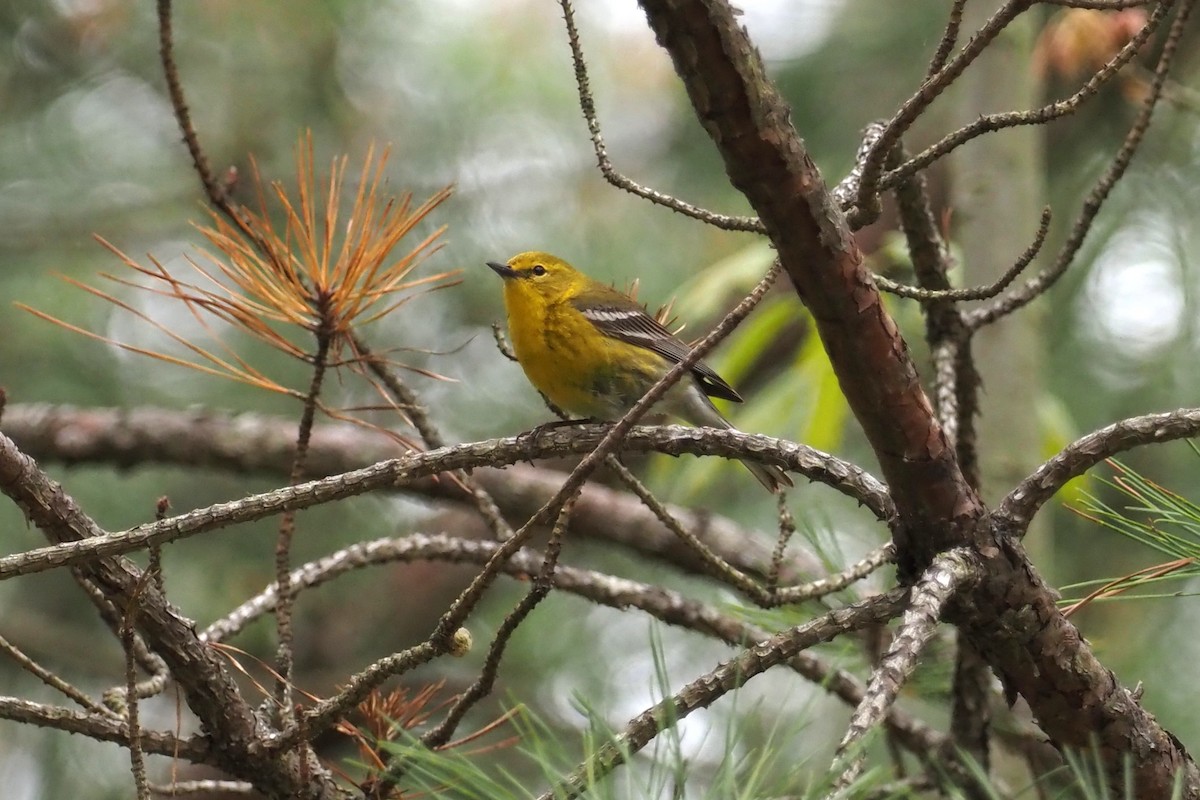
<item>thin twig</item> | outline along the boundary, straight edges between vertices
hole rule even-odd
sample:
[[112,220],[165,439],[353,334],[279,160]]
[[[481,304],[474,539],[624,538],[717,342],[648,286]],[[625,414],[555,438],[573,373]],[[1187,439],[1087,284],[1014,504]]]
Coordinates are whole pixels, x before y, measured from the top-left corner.
[[[147,571],[151,576],[158,592],[165,596],[165,579],[163,573],[161,545],[153,545],[148,550],[148,558]],[[159,522],[166,519],[171,508],[169,498],[164,495],[157,500],[155,512],[155,520]]]
[[429,415],[427,409],[413,390],[389,367],[386,359],[376,355],[359,334],[353,333],[351,339],[352,348],[398,404],[400,409],[408,418],[426,446],[431,449],[441,447],[446,444],[443,436]]
[[[738,646],[768,638],[772,634],[739,618],[665,588],[579,568],[559,565],[553,576],[555,588],[616,609],[637,608],[670,625],[678,626]],[[431,561],[482,564],[493,558],[498,543],[419,533],[358,543],[293,570],[293,584],[299,590],[321,586],[351,571],[398,562]],[[799,653],[787,662],[792,669],[849,704],[858,705],[866,688],[846,671],[834,668],[810,653]],[[227,641],[272,609],[276,597],[273,584],[201,632],[202,641],[213,643]],[[907,748],[925,755],[939,750],[946,740],[941,734],[898,710],[889,717],[889,727]],[[503,564],[505,574],[521,579],[539,574],[546,556],[522,548]]]
[[873,551],[855,563],[841,571],[827,577],[796,586],[780,587],[772,596],[774,603],[779,605],[800,603],[805,601],[822,597],[842,590],[864,578],[895,559],[895,549],[893,544],[889,542]]
[[84,692],[39,664],[4,637],[0,636],[0,651],[6,654],[20,667],[36,677],[46,685],[58,691],[82,707],[95,713],[120,717],[113,710],[97,702]]
[[907,598],[907,591],[898,589],[828,613],[802,625],[787,630],[757,644],[689,683],[674,695],[631,719],[621,734],[598,747],[587,761],[565,776],[548,791],[539,796],[538,800],[571,800],[583,794],[591,784],[611,771],[641,749],[668,725],[673,725],[699,708],[705,708],[729,692],[744,685],[753,678],[808,648],[869,624],[885,622],[901,610]]
[[[145,643],[140,636],[134,636],[132,651],[140,666],[149,676],[134,684],[134,696],[139,699],[146,699],[157,696],[165,690],[171,678],[167,665],[161,657],[147,649]],[[103,695],[104,703],[111,708],[123,708],[128,701],[128,686],[122,685],[106,690]]]
[[167,86],[172,110],[193,163],[193,167],[200,181],[208,201],[245,235],[255,242],[262,253],[271,255],[272,249],[252,226],[248,225],[239,208],[230,201],[228,189],[215,179],[192,122],[174,58],[174,41],[172,23],[173,5],[171,0],[157,0],[157,12],[159,28],[160,61]]
[[875,276],[876,282],[882,290],[899,296],[922,301],[932,301],[937,300],[958,302],[987,300],[997,296],[1013,283],[1037,256],[1044,244],[1048,234],[1052,216],[1050,207],[1044,207],[1034,239],[1001,277],[991,284],[983,286],[953,289],[931,289],[924,287],[914,287],[896,282],[882,275]]
[[984,115],[947,135],[915,156],[890,169],[880,178],[880,189],[886,189],[902,178],[924,169],[968,142],[986,134],[1014,127],[1044,124],[1075,113],[1088,99],[1094,96],[1132,60],[1163,22],[1174,0],[1165,0],[1157,3],[1155,9],[1145,24],[1119,51],[1070,96],[1035,109],[997,113]]
[[726,561],[696,535],[684,527],[645,485],[614,457],[610,456],[606,461],[606,466],[616,474],[619,480],[637,496],[645,506],[707,566],[713,576],[740,591],[754,602],[763,606],[770,602],[769,592],[752,577]]
[[[430,749],[436,749],[449,743],[462,720],[470,709],[493,690],[503,655],[517,629],[534,609],[551,592],[565,533],[573,505],[573,499],[565,503],[554,525],[540,566],[534,577],[531,588],[512,611],[505,617],[490,646],[479,676],[454,702],[441,722],[420,737],[421,744]],[[407,765],[403,760],[388,759],[386,769],[372,788],[373,796],[386,797],[405,773]]]
[[[365,342],[356,333],[352,339],[352,347],[365,361],[369,369],[380,381],[412,424],[426,447],[432,449],[444,446],[446,442],[416,392],[387,364],[386,360],[375,355]],[[503,516],[493,497],[469,475],[464,472],[457,472],[454,478],[467,492],[476,509],[497,540],[503,540],[513,536],[513,530]]]
[[[138,698],[143,699],[155,696],[163,691],[169,678],[169,672],[165,661],[148,647],[141,635],[135,629],[131,636],[131,650],[140,668],[149,674],[147,678],[135,684]],[[125,638],[124,624],[125,614],[93,580],[82,573],[79,567],[73,567],[77,582],[99,613],[102,620],[119,642]],[[126,697],[127,687],[123,684],[104,691],[102,701],[105,706],[122,715],[128,702]],[[147,573],[139,574],[138,593],[144,592],[142,579]]]
[[[1141,107],[1120,148],[1104,173],[1088,195],[1054,264],[1009,294],[997,299],[994,303],[969,313],[966,320],[969,327],[976,329],[1023,307],[1047,291],[1066,271],[1073,262],[1091,228],[1096,217],[1113,189],[1123,176],[1139,148],[1149,126],[1177,52],[1180,39],[1186,29],[1187,20],[1194,6],[1194,0],[1180,0],[1177,15],[1168,32],[1155,68],[1154,75]],[[1163,0],[1163,6],[1173,5],[1175,0]]]
[[[291,571],[291,550],[296,528],[296,512],[290,508],[281,515],[274,552],[274,566],[279,598],[275,611],[276,629],[275,687],[274,698],[281,725],[285,725],[295,719],[293,695],[293,636],[292,621],[293,599],[289,583]],[[296,445],[288,485],[296,485],[303,478],[318,404],[329,362],[332,339],[329,329],[323,324],[315,333],[317,347],[311,363],[312,371],[308,390],[305,395],[297,431]],[[323,320],[328,318],[327,298],[318,295],[315,312]]]
[[306,737],[318,735],[339,720],[348,709],[359,704],[367,695],[388,678],[411,670],[454,648],[454,634],[476,607],[507,561],[528,540],[540,518],[540,513],[532,518],[494,551],[482,569],[440,617],[428,638],[419,644],[376,662],[348,679],[338,694],[325,699],[308,710],[269,743],[271,751],[285,751],[303,741]]
[[574,11],[570,0],[559,0],[563,15],[572,56],[580,106],[590,134],[599,168],[605,180],[615,187],[687,216],[724,230],[758,233],[766,233],[763,224],[755,217],[741,217],[724,215],[701,208],[637,183],[615,170],[607,153],[589,84],[587,68],[574,19]]
[[963,8],[967,0],[954,0],[948,16],[945,28],[926,73],[926,80],[932,77],[944,67],[948,58],[956,43],[961,26],[963,15]]
[[238,217],[228,205],[225,191],[214,178],[193,126],[174,58],[174,40],[172,28],[172,0],[157,0],[157,11],[159,22],[159,36],[160,58],[171,104],[183,138],[193,162],[193,166],[211,202],[232,217]]
[[566,530],[574,501],[568,501],[563,507],[552,529],[541,566],[534,578],[531,588],[518,604],[503,620],[489,649],[480,676],[457,700],[441,723],[428,731],[420,738],[425,747],[434,748],[444,745],[451,740],[459,723],[472,706],[491,692],[498,674],[500,662],[511,637],[536,606],[549,594],[552,588]]
[[794,537],[797,530],[795,520],[788,506],[786,493],[780,493],[777,498],[777,509],[778,531],[768,573],[766,577],[766,590],[773,596],[777,596],[780,572],[786,554],[788,542]]
[[847,215],[856,221],[856,226],[869,222],[878,206],[881,176],[887,158],[914,122],[921,116],[934,100],[960,76],[1006,27],[1032,4],[1033,0],[1007,0],[986,22],[953,58],[935,74],[923,82],[916,92],[905,101],[885,127],[864,163],[853,211]]
[[134,650],[135,632],[135,622],[138,611],[138,596],[136,593],[130,600],[123,616],[120,631],[120,639],[124,655],[127,705],[125,711],[126,722],[129,733],[129,742],[130,766],[136,788],[137,800],[148,800],[150,793],[145,764],[144,754],[141,746],[140,704],[137,694],[137,661]]

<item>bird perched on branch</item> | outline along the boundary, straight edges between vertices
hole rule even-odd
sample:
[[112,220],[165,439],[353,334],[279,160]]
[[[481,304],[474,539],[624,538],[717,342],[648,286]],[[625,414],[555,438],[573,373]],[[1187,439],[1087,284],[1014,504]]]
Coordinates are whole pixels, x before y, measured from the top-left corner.
[[[504,263],[486,262],[504,281],[504,295],[513,352],[533,386],[555,405],[569,413],[597,420],[616,420],[625,414],[661,377],[690,353],[690,347],[671,333],[628,295],[590,278],[561,259],[544,252],[524,252]],[[719,413],[709,396],[742,402],[740,395],[710,367],[699,361],[659,402],[658,409],[694,425],[731,429],[732,425]],[[741,462],[770,492],[793,483],[780,468],[746,460]]]

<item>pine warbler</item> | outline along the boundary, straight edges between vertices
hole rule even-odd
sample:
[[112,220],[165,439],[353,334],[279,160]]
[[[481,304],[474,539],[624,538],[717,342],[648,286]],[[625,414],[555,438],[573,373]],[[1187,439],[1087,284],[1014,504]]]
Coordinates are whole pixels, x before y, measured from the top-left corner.
[[[587,277],[564,261],[543,251],[517,254],[505,264],[490,262],[486,264],[504,279],[504,296],[513,351],[529,380],[550,402],[571,414],[598,420],[620,419],[670,368],[684,359],[691,349],[650,316],[642,306],[624,293]],[[712,404],[709,395],[741,403],[739,394],[705,363],[699,363],[661,399],[658,409],[692,424],[730,430],[732,426]],[[793,485],[786,473],[774,466],[745,461],[741,462],[770,492],[778,492],[782,485]]]

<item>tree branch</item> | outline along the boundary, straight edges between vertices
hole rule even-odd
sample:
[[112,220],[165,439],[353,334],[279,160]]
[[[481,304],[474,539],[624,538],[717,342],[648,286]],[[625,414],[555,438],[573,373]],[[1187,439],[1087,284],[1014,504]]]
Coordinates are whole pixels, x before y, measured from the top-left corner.
[[1194,0],[1163,0],[1162,7],[1178,7],[1178,11],[1165,40],[1141,108],[1118,151],[1101,177],[1087,197],[1066,241],[1061,248],[1054,264],[1029,280],[1025,284],[987,306],[972,311],[966,318],[968,326],[976,329],[1023,307],[1047,291],[1069,268],[1088,234],[1097,215],[1113,189],[1123,176],[1144,139],[1176,55],[1179,42],[1186,28],[1187,20],[1195,4]]
[[614,168],[607,152],[590,88],[587,67],[574,18],[574,11],[570,0],[559,0],[570,46],[580,107],[587,125],[600,172],[606,181],[617,188],[719,229],[757,233],[763,233],[764,229],[760,221],[752,217],[737,217],[712,212],[640,184],[625,176]]
[[[361,469],[216,505],[116,533],[106,533],[95,527],[87,538],[0,558],[0,580],[87,561],[99,555],[111,556],[274,515],[288,509],[300,509],[359,495],[450,470],[511,463],[535,457],[593,452],[611,431],[603,426],[543,432],[534,439],[526,436],[476,442],[412,454]],[[654,450],[674,455],[690,453],[761,459],[830,483],[881,514],[890,509],[884,488],[859,468],[805,446],[730,430],[669,426],[635,429],[626,436],[622,448],[631,452]],[[12,441],[0,434],[0,454]]]
[[1010,535],[1023,536],[1036,512],[1071,479],[1081,476],[1094,466],[1119,453],[1143,445],[1172,441],[1200,435],[1200,409],[1180,409],[1175,411],[1134,417],[1107,426],[1073,442],[1020,482],[999,504],[993,515],[997,525]]
[[974,565],[967,549],[958,549],[941,554],[913,587],[900,625],[887,652],[874,670],[865,695],[853,714],[845,734],[838,746],[834,764],[849,762],[835,782],[835,792],[847,788],[861,773],[864,761],[857,747],[870,730],[881,722],[895,703],[900,691],[916,668],[919,656],[942,620],[943,611],[954,595],[974,578]]
[[614,740],[603,744],[582,764],[549,791],[539,796],[538,800],[566,800],[580,796],[591,783],[601,778],[642,748],[667,726],[674,724],[699,708],[706,708],[721,697],[770,668],[786,661],[803,650],[864,626],[884,622],[898,614],[906,602],[907,591],[894,590],[844,608],[835,610],[809,622],[782,632],[749,648],[738,656],[691,682],[673,696],[646,710],[629,721],[624,731]]
[[1074,93],[1068,97],[1035,109],[989,114],[981,117],[944,137],[918,154],[891,169],[881,177],[880,186],[886,188],[894,185],[896,181],[926,168],[967,142],[985,134],[1016,126],[1039,125],[1073,114],[1090,98],[1094,96],[1134,58],[1165,19],[1174,0],[1155,3],[1155,9],[1146,23],[1109,61],[1098,70]]
[[[8,407],[1,427],[23,450],[44,463],[109,464],[123,469],[162,463],[178,466],[211,468],[236,474],[287,476],[294,444],[294,426],[281,419],[249,414],[231,415],[217,411],[177,411],[153,408],[120,409],[18,404]],[[567,535],[614,541],[688,570],[704,572],[701,559],[658,520],[655,513],[629,495],[591,483],[580,493]],[[333,423],[315,428],[309,451],[309,473],[314,477],[328,477],[410,453],[382,433],[347,424]],[[766,575],[772,558],[764,532],[746,529],[724,516],[668,504],[665,508],[669,515],[728,563],[748,573]],[[504,469],[477,467],[472,477],[495,499],[508,519],[527,520],[563,484],[565,473],[516,463]],[[471,503],[457,482],[432,477],[412,480],[391,488],[435,499]],[[795,546],[780,578],[789,582],[826,573],[820,558]],[[867,478],[873,497],[870,507],[891,512],[881,485]],[[844,462],[829,471],[853,468]]]
[[[666,623],[712,637],[737,647],[769,638],[772,633],[670,589],[560,564],[552,575],[554,588],[618,610],[636,608]],[[500,547],[497,543],[418,533],[399,538],[387,538],[355,544],[297,568],[291,577],[298,592],[319,586],[353,570],[397,562],[433,561],[486,564]],[[832,667],[811,653],[799,653],[787,662],[793,670],[853,706],[861,702],[866,687],[848,672]],[[274,608],[275,593],[273,584],[200,633],[205,642],[223,642],[235,636],[251,622]],[[885,723],[906,748],[927,758],[941,750],[947,741],[944,736],[902,711],[893,708]],[[503,573],[523,580],[539,573],[545,557],[526,548],[516,551],[501,567]]]
[[[730,179],[757,210],[798,293],[811,312],[841,387],[879,461],[900,517],[894,532],[901,573],[914,574],[923,566],[913,559],[909,530],[928,540],[929,552],[962,543],[959,525],[982,514],[982,505],[958,472],[953,451],[936,421],[898,327],[885,309],[881,297],[842,215],[789,119],[790,110],[766,75],[765,67],[729,5],[721,0],[643,0],[642,5],[659,41],[671,55],[696,112],[721,153]],[[873,147],[883,148],[882,137]]]
[[[52,706],[16,698],[0,696],[0,718],[22,723],[83,735],[95,740],[127,745],[129,741],[129,730],[124,720],[110,715],[87,713],[64,707]],[[143,751],[171,757],[177,756],[199,764],[219,764],[219,758],[212,752],[211,742],[201,735],[182,739],[169,732],[146,731],[142,729],[138,737]]]
[[[670,53],[696,113],[721,154],[732,184],[744,193],[762,221],[797,292],[810,311],[847,401],[879,462],[898,514],[892,530],[902,579],[913,579],[942,551],[967,544],[977,552],[980,582],[953,602],[951,619],[1006,683],[1025,697],[1043,728],[1059,747],[1087,747],[1098,741],[1110,785],[1120,792],[1129,768],[1139,794],[1166,797],[1182,769],[1189,798],[1200,797],[1200,776],[1184,749],[1120,687],[1055,605],[1054,597],[1019,545],[990,524],[983,504],[965,476],[921,386],[904,339],[883,304],[847,226],[791,122],[789,109],[767,76],[762,60],[724,0],[641,0],[660,44]],[[878,169],[906,129],[934,99],[1033,0],[1010,0],[903,106],[874,145],[877,157],[867,159],[859,186],[860,210],[876,193]],[[1182,29],[1182,15],[1173,24],[1155,77],[1161,79]]]
[[[222,767],[235,774],[250,778],[264,791],[314,800],[337,797],[338,793],[327,772],[316,762],[300,764],[295,757],[276,758],[265,755],[259,747],[259,721],[217,655],[199,641],[191,621],[181,617],[140,570],[125,560],[92,554],[73,563],[120,608],[138,599],[137,626],[149,644],[166,662],[206,733],[216,738],[213,751]],[[54,482],[6,437],[0,434],[0,491],[7,495],[51,541],[62,542],[58,547],[89,546],[104,538],[102,529]]]
[[959,77],[1008,25],[1033,4],[1033,0],[1007,0],[968,41],[958,53],[924,81],[916,92],[905,101],[886,126],[866,163],[855,208],[870,208],[873,202],[872,198],[880,189],[880,177],[887,157],[913,124],[943,91]]

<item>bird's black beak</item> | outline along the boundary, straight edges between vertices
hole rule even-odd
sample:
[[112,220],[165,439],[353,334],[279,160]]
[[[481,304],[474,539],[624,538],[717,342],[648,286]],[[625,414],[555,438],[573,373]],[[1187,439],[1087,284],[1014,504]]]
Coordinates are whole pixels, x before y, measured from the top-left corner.
[[490,261],[485,264],[494,271],[501,277],[505,279],[509,279],[514,277],[518,273],[506,264]]

